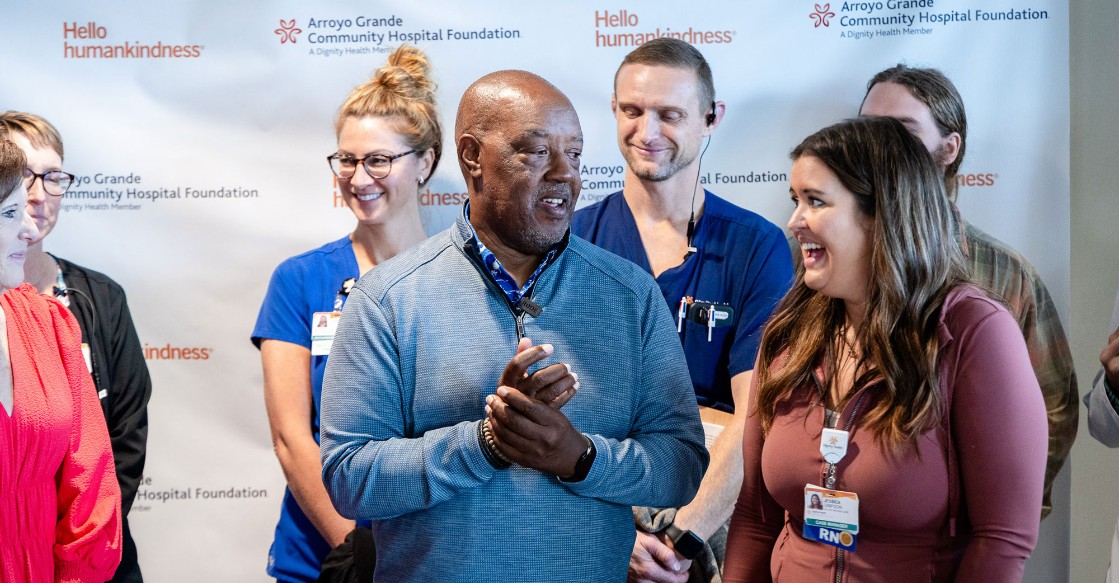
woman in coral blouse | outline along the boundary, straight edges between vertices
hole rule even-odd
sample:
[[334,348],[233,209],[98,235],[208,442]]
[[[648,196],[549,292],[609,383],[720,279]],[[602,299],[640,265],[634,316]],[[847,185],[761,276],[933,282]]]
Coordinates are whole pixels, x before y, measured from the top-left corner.
[[95,390],[80,349],[80,330],[72,315],[56,301],[45,297],[23,282],[23,263],[28,242],[37,237],[36,227],[25,212],[27,183],[48,178],[28,173],[23,152],[14,143],[0,139],[0,292],[0,333],[0,500],[0,583],[103,582],[111,578],[121,558],[120,498],[108,435]]
[[795,283],[774,314],[763,335],[744,440],[744,482],[729,530],[725,582],[789,581],[883,582],[894,581],[1018,581],[1036,541],[1047,446],[1046,412],[1020,331],[1005,309],[971,284],[953,233],[959,232],[932,157],[898,120],[865,118],[836,124],[809,137],[794,150],[790,192],[795,208],[788,226],[802,248]]

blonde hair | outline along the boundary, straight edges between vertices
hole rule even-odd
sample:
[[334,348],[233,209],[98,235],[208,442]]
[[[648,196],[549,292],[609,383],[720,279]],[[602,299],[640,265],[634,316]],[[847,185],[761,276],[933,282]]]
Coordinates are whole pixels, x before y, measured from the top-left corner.
[[35,114],[10,110],[0,114],[0,138],[11,140],[13,132],[25,136],[31,144],[37,148],[49,147],[57,153],[60,158],[64,158],[63,142],[58,130],[44,118]]
[[348,118],[377,117],[393,119],[397,129],[415,150],[422,152],[431,149],[434,153],[434,160],[428,176],[423,179],[426,184],[438,165],[442,151],[442,130],[436,106],[435,95],[436,86],[431,77],[431,65],[426,55],[416,47],[402,45],[390,55],[386,64],[376,70],[368,81],[353,90],[339,109],[335,124],[336,134],[340,133],[342,127]]

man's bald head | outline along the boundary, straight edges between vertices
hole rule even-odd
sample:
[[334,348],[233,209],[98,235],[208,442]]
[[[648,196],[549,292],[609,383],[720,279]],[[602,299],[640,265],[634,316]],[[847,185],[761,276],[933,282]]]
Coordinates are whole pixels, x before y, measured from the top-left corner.
[[508,122],[510,116],[527,114],[529,110],[551,105],[562,104],[573,110],[571,103],[561,91],[549,82],[536,74],[519,70],[502,70],[485,75],[469,86],[461,99],[457,113],[455,130],[456,142],[465,132],[479,138]]

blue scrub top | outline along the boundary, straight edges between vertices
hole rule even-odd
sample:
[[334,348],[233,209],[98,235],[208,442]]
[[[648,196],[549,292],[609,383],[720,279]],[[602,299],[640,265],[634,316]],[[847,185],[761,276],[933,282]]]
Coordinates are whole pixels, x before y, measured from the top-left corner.
[[[704,212],[697,222],[693,242],[698,251],[678,266],[664,271],[656,279],[675,321],[681,299],[687,295],[698,301],[727,304],[735,309],[732,325],[714,328],[709,342],[707,326],[685,320],[681,339],[699,404],[730,412],[735,408],[729,382],[734,375],[753,369],[763,328],[778,301],[786,294],[793,280],[793,264],[786,238],[780,229],[759,215],[740,208],[706,191]],[[651,268],[631,211],[620,191],[597,203],[576,212],[571,228],[574,234],[631,261],[651,274]]]
[[[273,339],[311,348],[312,313],[332,311],[339,291],[347,278],[358,278],[360,274],[350,239],[347,237],[286,260],[277,267],[273,274],[252,335],[252,341],[259,348],[262,340]],[[280,518],[276,527],[274,541],[269,552],[267,573],[281,581],[316,581],[320,573],[322,560],[331,549],[329,545],[302,511],[289,490],[285,490]],[[311,429],[315,442],[319,443],[319,413],[323,379],[328,356],[311,356],[311,382],[313,405]]]

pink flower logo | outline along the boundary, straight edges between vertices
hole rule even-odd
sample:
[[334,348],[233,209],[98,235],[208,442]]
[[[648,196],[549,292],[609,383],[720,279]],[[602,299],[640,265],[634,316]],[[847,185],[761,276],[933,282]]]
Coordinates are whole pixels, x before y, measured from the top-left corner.
[[280,28],[274,30],[276,35],[281,35],[281,44],[289,42],[295,44],[297,41],[296,35],[302,33],[301,29],[296,27],[296,20],[292,19],[288,21],[280,19]]
[[829,28],[829,19],[835,16],[835,13],[830,11],[830,3],[822,5],[815,4],[815,12],[808,15],[815,21],[813,26],[817,28],[822,25]]

